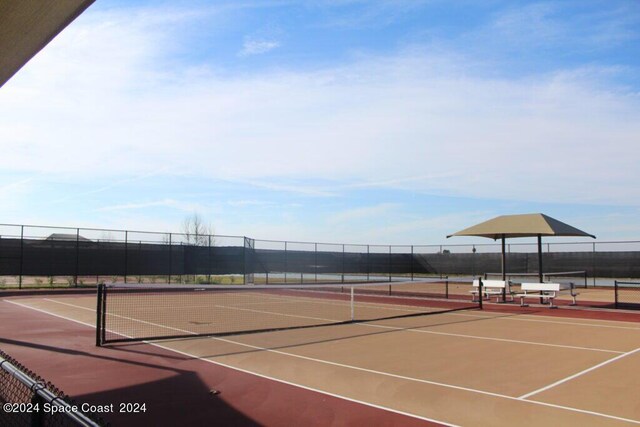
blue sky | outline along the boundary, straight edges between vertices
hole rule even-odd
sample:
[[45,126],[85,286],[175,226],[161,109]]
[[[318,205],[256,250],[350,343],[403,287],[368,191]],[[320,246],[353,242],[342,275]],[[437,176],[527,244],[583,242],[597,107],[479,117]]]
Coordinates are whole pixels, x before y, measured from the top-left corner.
[[197,212],[221,234],[277,239],[392,244],[440,244],[452,232],[500,214],[542,212],[599,236],[599,240],[640,239],[640,4],[636,1],[497,1],[380,0],[165,2],[98,0],[0,90],[0,148],[3,154],[0,182],[0,222],[177,231],[186,215]]

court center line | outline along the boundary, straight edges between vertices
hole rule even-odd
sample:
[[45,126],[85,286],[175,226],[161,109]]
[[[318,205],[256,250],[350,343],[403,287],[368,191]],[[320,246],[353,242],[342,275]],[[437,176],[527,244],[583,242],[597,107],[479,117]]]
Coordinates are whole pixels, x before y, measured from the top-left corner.
[[453,313],[449,313],[449,315],[456,316],[492,319],[507,321],[516,321],[527,322],[544,323],[577,326],[585,326],[599,328],[630,330],[640,331],[640,327],[595,324],[575,322],[559,321],[545,320],[534,318],[524,318],[521,316],[529,316],[520,314],[516,317],[513,315],[487,315],[473,314]]
[[[354,322],[353,324],[369,327],[428,334],[455,337],[484,340],[528,345],[541,346],[577,350],[591,351],[620,354],[625,352],[613,350],[594,348],[556,344],[501,338],[479,336],[426,330],[413,328],[407,328],[383,325],[378,325],[365,321],[363,322]],[[279,313],[275,312],[235,307],[216,305],[216,307],[274,315],[332,322],[338,322],[339,320]],[[195,332],[159,324],[139,319],[108,313],[108,315],[135,321],[159,327],[189,334],[198,335]],[[95,312],[95,309],[84,307],[47,298],[43,298],[43,300]],[[429,313],[425,311],[425,316]]]
[[567,349],[583,350],[617,354],[623,354],[624,352],[620,351],[604,349],[556,344],[546,343],[511,339],[479,336],[444,332],[443,332],[412,328],[407,328],[370,324],[372,323],[356,322],[356,324],[378,328],[393,329],[403,331],[422,333],[437,335],[449,336],[466,338],[484,340],[530,345],[552,347]]
[[[306,316],[288,314],[275,312],[258,310],[245,308],[221,305],[213,305],[213,307],[260,313],[265,314],[271,314],[279,316],[300,318],[312,320],[317,320],[329,322],[339,322],[340,320]],[[197,335],[197,333],[190,331],[172,327],[126,316],[119,315],[114,313],[106,313],[107,316],[111,316],[139,322],[167,329],[170,329],[181,332]],[[69,306],[94,312],[97,310],[86,307],[76,305],[55,300],[47,298],[41,298],[44,300],[50,302]],[[210,304],[205,307],[212,307]]]
[[[640,421],[597,412],[532,400],[526,400],[520,397],[516,397],[460,386],[400,375],[387,372],[373,370],[356,366],[294,354],[235,341],[229,339],[218,337],[207,337],[206,339],[219,341],[263,351],[300,359],[312,361],[317,363],[330,365],[383,376],[442,387],[516,401],[535,405],[544,406],[611,419],[627,422],[640,425]],[[315,391],[323,394],[334,395],[319,389],[315,389],[298,384],[289,382],[273,377],[271,377],[203,357],[173,349],[173,348],[147,341],[145,343],[156,346],[214,364],[259,376],[268,379]],[[345,396],[335,395],[334,396],[354,401],[356,401]],[[379,407],[398,413],[400,412],[391,408]],[[421,418],[422,417],[407,413],[405,415]],[[85,307],[79,306],[74,307],[95,311]],[[65,319],[65,316],[55,315],[58,317]],[[361,402],[366,405],[373,406],[366,402]],[[63,303],[66,305],[74,306],[73,304]],[[54,300],[44,299],[53,302],[58,302]],[[37,310],[44,313],[48,313],[43,310]],[[23,307],[32,308],[26,305],[22,305]],[[640,348],[633,351],[640,350]]]
[[[459,427],[459,425],[403,411],[397,409],[360,400],[346,396],[288,381],[238,367],[218,361],[215,361],[169,347],[156,342],[143,341],[143,343],[191,358],[223,367],[229,369],[287,385],[344,400],[370,407],[429,422],[440,424],[449,427]],[[89,324],[78,320],[53,313],[37,308],[9,300],[4,301],[29,309],[69,321],[93,328],[95,329],[95,325]],[[74,306],[78,308],[90,309],[80,306]]]
[[[511,315],[505,316],[489,314],[448,313],[442,313],[446,315],[466,317],[471,317],[500,320],[543,323],[577,326],[586,326],[591,327],[640,331],[640,327],[613,325],[607,325],[591,323],[586,323],[566,321],[550,320],[541,319],[537,317],[532,318],[531,315],[522,314],[515,317]],[[418,307],[409,305],[368,302],[366,306],[372,307],[376,307],[388,305],[394,307],[398,307],[397,310],[403,310],[403,308],[401,307]],[[316,301],[308,297],[301,297],[315,302]],[[320,302],[324,304],[335,304],[337,303],[325,302]],[[391,296],[394,298],[406,298],[401,296]],[[270,295],[269,298],[281,298]],[[412,311],[407,308],[406,311]],[[376,295],[368,295],[372,297]],[[385,295],[382,297],[389,297]]]
[[[585,323],[561,321],[545,320],[537,318],[521,318],[528,315],[518,315],[518,318],[511,315],[504,316],[497,314],[474,314],[455,312],[443,312],[442,315],[449,316],[472,317],[486,319],[523,321],[527,322],[548,323],[575,326],[585,326],[603,328],[634,330],[640,331],[640,327],[632,327],[612,325],[608,325]],[[356,301],[356,307],[365,308],[379,308],[387,310],[419,313],[425,311],[416,309],[421,306],[412,305],[377,303],[373,302],[359,303]],[[300,300],[308,300],[319,304],[342,305],[347,303],[340,304],[340,302],[318,301],[308,297],[300,297]],[[284,301],[291,302],[285,298],[265,295],[265,297],[272,299],[281,299]],[[259,302],[250,304],[260,304]]]
[[640,347],[633,350],[625,353],[613,358],[591,367],[572,375],[546,386],[521,396],[517,399],[525,400],[534,395],[541,393],[550,389],[579,377],[623,358],[636,353],[640,351]]
[[[497,393],[444,383],[418,378],[405,376],[382,371],[378,371],[370,369],[322,359],[319,359],[262,347],[235,341],[226,338],[214,337],[208,337],[207,339],[215,340],[252,348],[258,350],[282,355],[328,365],[345,368],[377,375],[414,382],[422,383],[447,388],[474,393],[539,405],[553,407],[570,411],[592,415],[629,422],[640,425],[640,421],[625,418],[607,414],[570,407],[523,399]],[[211,360],[194,355],[192,356],[203,360]],[[218,363],[213,361],[211,363]]]
[[[531,315],[522,314],[517,316],[509,315],[504,316],[491,314],[473,314],[456,312],[458,313],[441,313],[445,315],[464,317],[469,317],[507,321],[533,322],[538,323],[544,323],[564,325],[613,329],[640,331],[640,327],[625,326],[575,322],[552,320],[545,320],[538,318],[531,318]],[[394,309],[388,308],[391,310],[415,311],[408,309],[404,309],[401,307],[418,307],[416,306],[406,306],[402,304],[392,304],[369,302],[365,305],[359,305],[361,306],[374,308],[382,306],[387,306],[398,307]],[[322,304],[342,305],[340,299],[333,302],[326,301]],[[268,295],[267,298],[274,299],[285,298]],[[304,300],[316,301],[308,297],[299,297]]]
[[[488,337],[425,330],[413,328],[406,328],[373,324],[364,322],[355,322],[354,324],[370,327],[429,334],[447,336],[505,342],[529,345],[544,346],[559,348],[572,349],[620,354],[625,352],[612,350],[593,348],[536,342],[520,340],[514,340],[502,338]],[[307,318],[311,320],[332,321],[336,322],[339,320],[333,319],[329,319],[306,316],[292,315],[268,311],[216,305],[216,307],[223,308],[261,313],[300,318]],[[190,334],[197,335],[195,332],[159,324],[143,320],[115,314],[109,312],[109,315],[139,322],[162,328]],[[43,298],[43,300],[95,312],[95,309],[84,307],[47,298]]]

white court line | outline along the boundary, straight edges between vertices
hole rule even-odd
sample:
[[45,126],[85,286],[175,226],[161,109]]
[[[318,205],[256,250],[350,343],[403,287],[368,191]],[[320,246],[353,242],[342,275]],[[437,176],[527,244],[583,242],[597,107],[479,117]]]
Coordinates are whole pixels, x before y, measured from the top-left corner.
[[551,384],[521,396],[518,398],[523,400],[527,399],[532,396],[540,393],[555,387],[559,385],[574,379],[609,364],[640,351],[640,347],[633,350],[625,353],[596,365],[582,371]]
[[[198,333],[182,329],[159,324],[129,317],[111,313],[108,313],[109,316],[117,317],[129,320],[131,320],[157,327],[168,329],[193,335],[197,335]],[[97,310],[86,307],[63,302],[51,299],[46,298],[42,298],[43,300],[68,306],[81,309],[88,311],[96,312]],[[6,301],[25,307],[31,307],[12,301]],[[125,335],[118,332],[113,332],[119,335]],[[45,313],[47,311],[40,310]],[[91,325],[94,327],[96,325]]]
[[[31,306],[8,299],[4,299],[5,302],[12,304],[46,314],[59,318],[77,323],[94,328],[95,328],[95,325],[71,318],[60,315]],[[85,307],[77,306],[79,308],[83,308]]]
[[[473,314],[457,312],[441,313],[444,315],[488,319],[494,319],[504,321],[513,321],[543,323],[588,327],[628,330],[640,331],[640,327],[635,327],[615,325],[610,325],[552,320],[543,320],[538,317],[534,318],[528,318],[527,315],[519,315],[515,317],[511,315]],[[390,310],[409,312],[425,312],[425,310],[413,310],[409,307],[420,307],[401,304],[375,303],[371,302],[363,303],[356,302],[358,308],[380,308]],[[298,299],[294,302],[289,298],[279,297],[263,293],[259,297],[274,300],[280,300],[287,302],[297,303],[301,301],[312,301],[317,304],[345,306],[349,303],[345,301],[319,301],[310,297],[294,296]],[[402,299],[406,299],[406,297],[395,295],[390,298]],[[374,297],[381,295],[366,295]],[[382,297],[388,298],[390,296],[384,295]],[[249,304],[261,304],[258,302]],[[253,296],[258,293],[252,292]],[[167,309],[172,307],[163,307]]]
[[[316,317],[295,315],[266,311],[222,305],[214,305],[213,307],[253,312],[265,314],[271,314],[279,316],[301,318],[312,320],[318,320],[330,322],[338,322],[342,320],[330,319]],[[197,334],[197,333],[184,330],[154,323],[112,313],[107,313],[108,316],[112,316],[140,322],[163,328],[171,329],[182,332]],[[86,307],[76,305],[55,300],[47,298],[42,298],[43,300],[51,302],[65,305],[94,312],[97,310]],[[205,307],[211,307],[210,305]]]
[[[209,337],[208,339],[225,342],[258,350],[311,361],[321,364],[325,364],[388,377],[453,389],[516,401],[524,403],[555,408],[574,412],[627,422],[640,425],[640,421],[582,409],[536,401],[475,389],[400,375],[349,365],[299,355],[252,345],[218,337]],[[443,423],[442,421],[430,419],[416,415],[354,399],[325,391],[290,382],[233,366],[224,363],[181,351],[156,343],[145,341],[145,343],[203,361],[271,380],[331,396],[400,414],[428,421]],[[11,301],[6,301],[25,307],[71,321],[75,320]],[[91,310],[85,307],[75,306],[82,309]],[[85,322],[75,322],[87,325]],[[74,305],[65,303],[65,305]]]
[[[356,399],[292,382],[258,373],[221,362],[208,359],[189,353],[178,350],[155,342],[143,341],[145,344],[150,345],[194,359],[220,366],[236,371],[256,376],[261,378],[310,391],[374,408],[425,421],[439,424],[450,427],[458,427],[458,425],[440,420],[434,419],[388,407]],[[19,306],[46,314],[93,328],[96,326],[75,319],[56,314],[40,309],[9,300],[5,301]],[[74,307],[91,310],[81,306]],[[64,305],[73,305],[66,303]]]
[[275,312],[260,310],[239,307],[219,305],[215,305],[215,307],[226,309],[230,309],[234,310],[254,312],[255,313],[270,314],[278,316],[290,317],[307,319],[312,320],[318,320],[332,322],[340,322],[341,320],[336,319],[318,318],[320,317],[305,316],[289,314],[279,312]]
[[[443,315],[492,319],[507,321],[516,321],[567,325],[574,326],[586,326],[591,327],[612,329],[633,330],[640,331],[640,327],[602,324],[571,321],[549,320],[541,319],[537,316],[533,318],[529,315],[524,315],[520,314],[515,317],[513,315],[485,314],[473,314],[458,312],[444,312]],[[365,304],[360,304],[356,301],[357,307],[386,308],[393,310],[414,312],[421,312],[424,310],[412,310],[408,307],[420,307],[400,304],[375,303],[369,302]],[[339,304],[330,302],[318,302],[322,304]],[[310,298],[298,297],[301,299],[308,299],[311,301],[317,301]],[[271,296],[267,298],[276,299],[279,297]],[[391,296],[395,298],[404,298],[400,296]],[[586,321],[592,320],[590,319],[583,319]],[[389,297],[385,295],[384,297]]]
[[511,315],[507,314],[494,316],[490,315],[468,314],[457,312],[443,314],[447,315],[478,318],[502,320],[507,321],[518,321],[525,322],[544,323],[565,325],[601,328],[631,330],[640,331],[640,327],[632,327],[612,325],[595,324],[563,321],[544,320],[537,318],[522,318],[527,315],[517,314]]
[[[469,335],[435,331],[413,328],[408,328],[374,324],[365,321],[363,322],[356,322],[353,324],[369,327],[395,330],[445,336],[502,342],[538,346],[601,352],[617,354],[622,354],[622,351],[585,347],[546,343],[502,338],[488,337]],[[308,316],[293,315],[274,312],[235,307],[215,305],[216,307],[237,310],[291,317],[332,322],[338,322],[341,320],[321,318]],[[159,327],[173,330],[189,334],[197,335],[197,333],[181,329],[158,324],[155,323],[120,315],[108,313],[108,315],[135,321]],[[43,300],[95,312],[95,309],[80,306],[47,298],[43,298]]]
[[502,338],[489,337],[443,332],[434,331],[422,329],[397,327],[372,324],[370,323],[356,322],[356,324],[378,328],[391,329],[404,331],[456,337],[503,342],[539,346],[553,347],[557,348],[583,350],[618,354],[622,354],[625,352],[612,350],[586,347],[575,346],[527,341]]
[[[473,314],[457,312],[441,313],[445,315],[489,319],[493,319],[505,321],[510,321],[529,322],[591,327],[599,328],[629,330],[640,331],[640,327],[625,326],[617,325],[593,323],[585,323],[593,319],[582,319],[586,322],[551,320],[544,320],[537,316],[533,316],[524,314],[520,314],[516,316],[507,314]],[[386,308],[390,306],[399,308],[387,308],[391,310],[413,311],[409,309],[404,309],[401,307],[420,307],[401,304],[373,303],[369,302],[365,304],[358,304],[359,307]],[[275,300],[277,299],[288,300],[285,298],[272,296],[263,294],[263,297]],[[342,305],[339,300],[335,302],[324,301],[319,303],[323,304]],[[318,301],[308,297],[301,297],[297,296],[298,300]],[[632,323],[623,321],[611,321],[601,320],[605,322]],[[397,296],[390,296],[393,298],[402,299],[407,297]],[[417,312],[422,312],[422,310],[413,310]],[[377,296],[375,295],[367,295],[370,296]]]

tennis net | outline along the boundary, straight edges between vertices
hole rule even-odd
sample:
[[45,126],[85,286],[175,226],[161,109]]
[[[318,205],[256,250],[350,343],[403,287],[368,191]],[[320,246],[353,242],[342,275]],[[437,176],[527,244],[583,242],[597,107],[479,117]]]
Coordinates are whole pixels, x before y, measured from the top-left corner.
[[[100,285],[98,289],[96,345],[119,342],[155,340],[202,336],[220,336],[312,327],[415,316],[451,311],[477,308],[480,304],[469,300],[433,298],[434,294],[444,285],[442,280],[431,279],[412,282],[305,285],[242,285],[238,286],[212,285],[134,285],[120,284]],[[470,282],[457,285],[472,287]]]

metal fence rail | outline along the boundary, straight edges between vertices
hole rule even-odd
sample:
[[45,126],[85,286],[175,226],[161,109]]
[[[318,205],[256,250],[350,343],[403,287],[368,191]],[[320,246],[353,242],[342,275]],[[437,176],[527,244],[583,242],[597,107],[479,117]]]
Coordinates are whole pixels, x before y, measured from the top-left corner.
[[78,410],[79,406],[70,401],[66,395],[52,384],[44,380],[27,369],[4,352],[0,351],[0,426],[30,427],[48,426],[55,427],[77,426],[94,427],[104,426],[102,419],[97,422]]
[[[0,287],[13,286],[76,286],[87,284],[124,282],[145,283],[155,282],[174,283],[321,283],[325,281],[372,281],[460,275],[473,276],[501,269],[500,245],[491,243],[440,245],[379,245],[263,240],[240,236],[212,235],[201,236],[192,234],[127,230],[0,224]],[[545,242],[542,257],[548,273],[567,271],[586,271],[596,285],[596,278],[640,279],[640,240],[609,242]],[[537,272],[538,264],[537,246],[533,243],[511,243],[507,245],[509,274]]]

